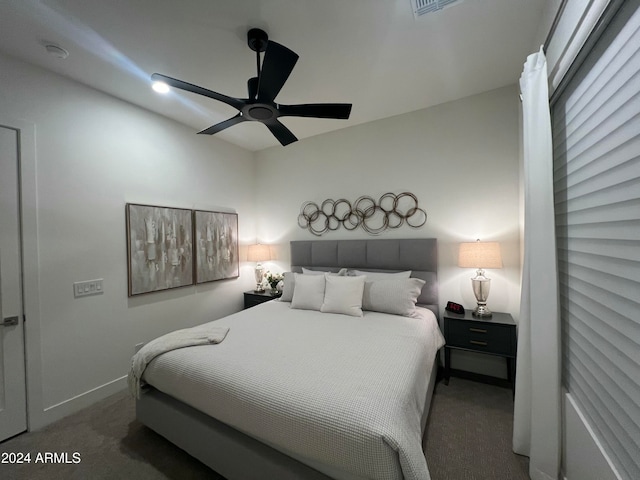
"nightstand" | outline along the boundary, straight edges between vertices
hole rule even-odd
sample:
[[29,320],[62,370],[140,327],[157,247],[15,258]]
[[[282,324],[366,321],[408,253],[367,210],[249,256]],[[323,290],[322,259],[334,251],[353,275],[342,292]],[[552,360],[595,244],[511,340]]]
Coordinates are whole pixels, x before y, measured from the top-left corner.
[[511,315],[507,313],[493,312],[492,317],[474,317],[471,311],[467,311],[464,315],[445,312],[444,318],[444,334],[446,342],[445,349],[445,384],[448,384],[451,373],[451,350],[462,350],[499,356],[505,358],[507,363],[507,378],[515,392],[515,368],[517,344],[516,325]]
[[244,292],[244,309],[246,309],[258,305],[262,303],[267,302],[280,297],[273,296],[269,291],[261,292],[256,292],[252,290],[250,291]]

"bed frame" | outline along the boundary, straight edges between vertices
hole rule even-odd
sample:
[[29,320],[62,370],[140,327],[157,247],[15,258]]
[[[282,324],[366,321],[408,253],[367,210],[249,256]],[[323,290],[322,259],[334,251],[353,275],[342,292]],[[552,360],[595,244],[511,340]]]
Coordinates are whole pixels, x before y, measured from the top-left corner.
[[[136,416],[139,421],[158,433],[229,480],[262,480],[266,478],[276,478],[284,480],[330,480],[328,476],[277,450],[240,432],[153,388],[145,388],[136,404]],[[303,267],[312,269],[336,271],[342,268],[350,268],[375,271],[397,271],[412,270],[412,277],[422,278],[426,283],[417,304],[432,309],[438,318],[437,275],[437,239],[370,239],[372,240],[291,241],[291,259],[292,271],[300,272]],[[438,362],[436,360],[430,379],[425,408],[421,424],[424,432],[436,378]],[[356,477],[349,480],[363,480]]]

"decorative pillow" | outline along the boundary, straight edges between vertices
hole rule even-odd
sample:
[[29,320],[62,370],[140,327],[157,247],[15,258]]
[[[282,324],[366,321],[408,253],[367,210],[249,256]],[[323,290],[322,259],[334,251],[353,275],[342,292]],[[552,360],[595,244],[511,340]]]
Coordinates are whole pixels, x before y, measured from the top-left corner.
[[[285,272],[283,282],[283,292],[280,298],[280,301],[291,302],[295,288],[295,277],[293,272]],[[331,272],[331,273],[321,271],[311,270],[307,269],[303,267],[303,274],[318,275],[323,275],[327,273],[332,276],[342,276],[346,275],[347,270],[345,267],[336,273]]]
[[362,307],[363,310],[374,311],[405,316],[415,316],[415,305],[423,286],[426,282],[423,280],[415,278],[406,278],[404,279],[398,279],[380,280],[371,282],[367,281],[364,287]]
[[295,286],[291,303],[291,308],[311,310],[320,310],[323,303],[325,290],[325,275],[307,275],[295,273],[294,278]]
[[319,270],[313,270],[302,267],[302,273],[304,274],[319,275],[330,274],[328,275],[342,276],[346,275],[347,271],[346,267],[341,269],[337,272],[331,272]]
[[372,272],[356,270],[351,270],[350,273],[355,276],[366,275],[369,282],[373,281],[393,279],[405,279],[410,278],[412,271],[392,272],[394,273],[384,272]]
[[280,301],[290,302],[292,301],[295,285],[295,274],[292,272],[285,272],[283,282],[283,292],[280,298]]
[[343,276],[336,276],[327,274],[325,277],[326,281],[324,299],[320,311],[324,313],[335,313],[356,316],[363,316],[362,307],[363,293],[366,277],[364,276],[351,277]]

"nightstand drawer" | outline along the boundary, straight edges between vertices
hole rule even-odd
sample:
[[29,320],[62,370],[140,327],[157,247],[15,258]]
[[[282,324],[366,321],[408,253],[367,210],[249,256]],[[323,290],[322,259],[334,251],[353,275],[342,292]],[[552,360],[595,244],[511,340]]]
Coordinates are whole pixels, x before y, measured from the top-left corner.
[[258,292],[250,291],[248,292],[244,292],[244,309],[250,308],[263,303],[274,300],[276,297],[267,292]]
[[268,300],[253,298],[245,298],[244,303],[244,309],[249,308],[260,304],[263,303]]
[[456,320],[449,319],[447,323],[447,346],[456,347],[474,350],[482,352],[504,355],[515,355],[515,346],[512,342],[512,328],[504,325],[470,321]]

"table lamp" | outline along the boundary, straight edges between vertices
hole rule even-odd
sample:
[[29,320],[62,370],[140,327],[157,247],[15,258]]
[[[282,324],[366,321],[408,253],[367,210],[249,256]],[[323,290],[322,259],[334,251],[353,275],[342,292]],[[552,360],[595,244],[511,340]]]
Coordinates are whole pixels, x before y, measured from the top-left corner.
[[264,292],[264,288],[262,286],[262,281],[264,273],[264,270],[261,262],[266,261],[271,259],[269,245],[255,244],[253,245],[249,245],[247,255],[248,261],[257,262],[254,273],[255,273],[256,287],[255,292]]
[[499,242],[481,242],[478,239],[476,242],[460,243],[458,266],[464,268],[477,268],[476,277],[471,279],[473,289],[477,302],[477,306],[473,313],[474,316],[483,317],[492,317],[491,311],[487,308],[486,304],[490,289],[490,284],[491,280],[484,275],[484,268],[502,268],[502,262]]

